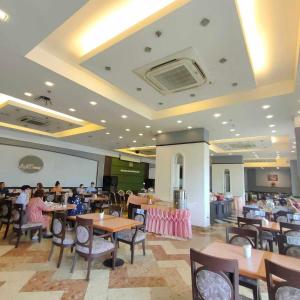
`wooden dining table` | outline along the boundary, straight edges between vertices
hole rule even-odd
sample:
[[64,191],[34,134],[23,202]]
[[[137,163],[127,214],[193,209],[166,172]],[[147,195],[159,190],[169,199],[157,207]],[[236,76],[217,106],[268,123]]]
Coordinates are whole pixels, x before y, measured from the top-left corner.
[[239,271],[240,275],[246,276],[253,279],[257,279],[266,280],[265,259],[267,259],[273,262],[282,266],[290,269],[299,271],[300,267],[300,259],[267,251],[252,249],[252,254],[250,258],[245,258],[243,251],[243,247],[222,242],[213,242],[201,251],[202,253],[220,258],[229,259],[234,259],[238,261]]
[[47,212],[64,211],[71,210],[76,208],[76,205],[74,204],[60,205],[62,204],[55,204],[51,206],[48,206],[48,207],[47,211],[44,212]]
[[[92,219],[93,221],[93,227],[94,229],[98,229],[109,232],[113,233],[114,240],[116,237],[116,233],[123,230],[130,229],[139,225],[141,225],[144,223],[134,220],[135,219],[130,219],[104,214],[103,218],[101,220],[100,218],[100,214],[98,213],[92,213],[88,214],[78,215],[78,217],[88,219]],[[120,266],[124,264],[124,260],[120,259],[121,258],[116,258],[115,266]],[[103,264],[106,266],[111,267],[112,265],[112,259],[106,259]],[[69,216],[68,219],[72,221],[76,221],[76,216]]]

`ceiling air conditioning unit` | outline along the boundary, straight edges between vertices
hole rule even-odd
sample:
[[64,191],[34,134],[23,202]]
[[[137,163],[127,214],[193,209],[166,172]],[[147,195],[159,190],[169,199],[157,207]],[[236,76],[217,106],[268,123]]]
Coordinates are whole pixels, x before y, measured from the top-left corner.
[[19,117],[19,121],[26,124],[37,126],[48,126],[49,123],[50,122],[42,118],[31,116],[24,116],[20,118]]
[[182,51],[138,69],[134,71],[149,84],[163,95],[182,91],[194,88],[203,85],[207,80],[206,76],[201,68],[199,63],[197,62],[198,56],[193,48],[189,48],[189,49]]

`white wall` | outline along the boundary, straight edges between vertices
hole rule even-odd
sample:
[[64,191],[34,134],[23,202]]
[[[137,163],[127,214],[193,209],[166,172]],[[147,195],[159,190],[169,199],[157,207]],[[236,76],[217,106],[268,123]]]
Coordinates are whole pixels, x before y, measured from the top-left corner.
[[256,169],[256,186],[266,186],[270,187],[271,185],[271,181],[268,181],[268,175],[270,174],[274,175],[278,175],[278,181],[275,181],[276,185],[276,187],[291,187],[291,181],[290,170],[288,169],[271,170],[265,169]]
[[155,167],[149,167],[149,176],[148,174],[149,178],[150,179],[155,179]]
[[212,164],[212,192],[224,193],[224,172],[227,168],[230,172],[230,186],[231,192],[233,196],[240,196],[244,197],[245,192],[244,171],[244,165],[242,164]]
[[157,196],[166,201],[173,201],[173,177],[174,159],[177,153],[181,153],[184,157],[183,170],[183,189],[185,189],[187,193],[187,204],[192,214],[192,225],[206,227],[210,225],[209,183],[209,146],[205,143],[195,143],[191,144],[187,144],[166,146],[157,147],[156,152],[156,161],[155,180],[156,184],[155,188],[155,192]]
[[[97,162],[95,161],[68,155],[48,151],[12,146],[0,145],[0,155],[1,159],[0,174],[0,181],[5,181],[7,186],[20,186],[24,184],[35,186],[37,182],[42,182],[46,186],[53,186],[56,180],[59,180],[63,186],[77,186],[81,183],[89,185],[91,181],[96,181],[97,167]],[[20,159],[27,155],[33,155],[37,156],[43,160],[44,166],[41,172],[29,174],[19,170],[18,165]]]

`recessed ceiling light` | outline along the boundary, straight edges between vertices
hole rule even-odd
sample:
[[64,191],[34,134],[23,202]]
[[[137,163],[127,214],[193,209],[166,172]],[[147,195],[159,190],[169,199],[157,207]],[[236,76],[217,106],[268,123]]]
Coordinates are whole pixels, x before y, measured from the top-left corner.
[[295,150],[291,150],[291,153],[295,153]]
[[182,123],[182,120],[177,120],[178,125],[179,124]]
[[269,127],[272,128],[276,126],[275,124],[270,124]]
[[131,130],[128,128],[126,128],[125,131],[129,132]]
[[143,136],[143,133],[139,133],[139,136]]
[[187,129],[192,129],[192,126],[188,126]]
[[127,115],[122,115],[121,118],[126,119],[127,119]]
[[94,101],[90,101],[89,103],[94,106],[98,104],[98,103]]
[[160,134],[163,132],[160,130],[158,130],[157,133]]
[[212,116],[216,117],[214,118],[218,118],[222,115],[220,113],[216,113]]
[[296,146],[292,146],[293,149],[296,149]]
[[110,133],[111,132],[106,132],[106,135],[109,135]]
[[276,133],[276,130],[273,130],[270,132],[275,133]]
[[238,133],[236,133],[235,136],[237,136],[237,137],[241,135]]
[[213,152],[212,154],[211,152],[210,156],[214,156]]
[[231,127],[230,132],[235,132],[236,131],[233,127],[232,129]]
[[263,104],[262,109],[269,109],[270,107],[270,105],[264,105]]
[[136,140],[131,141],[134,143],[136,143]]
[[73,108],[69,108],[69,111],[74,112],[77,110]]
[[0,21],[3,22],[7,22],[9,18],[9,15],[2,10],[0,10]]
[[299,114],[300,114],[300,111],[296,112]]
[[227,121],[223,121],[222,124],[225,125],[229,123]]
[[28,97],[31,97],[32,95],[33,94],[29,92],[25,92],[24,95]]
[[293,143],[294,144],[296,144],[295,140]]
[[227,62],[227,59],[226,58],[222,58],[218,61],[223,64],[223,63]]
[[152,141],[156,141],[156,138],[152,138]]
[[267,115],[266,118],[269,119],[273,118],[273,115]]
[[103,123],[106,123],[106,120],[103,119],[99,122]]
[[123,136],[119,136],[119,139],[123,139]]
[[281,168],[277,167],[275,168],[278,170]]
[[51,81],[46,81],[45,84],[46,85],[50,87],[54,86],[54,83],[50,82]]
[[200,22],[200,24],[202,27],[206,27],[210,22],[211,21],[207,18],[203,18]]
[[146,125],[146,126],[144,127],[148,129],[152,127],[150,125]]

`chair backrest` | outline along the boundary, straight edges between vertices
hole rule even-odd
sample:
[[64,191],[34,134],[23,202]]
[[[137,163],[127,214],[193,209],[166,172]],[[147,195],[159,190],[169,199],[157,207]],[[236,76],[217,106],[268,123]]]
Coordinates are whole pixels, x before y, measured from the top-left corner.
[[121,206],[111,205],[109,210],[109,214],[113,216],[119,217],[123,216],[122,215],[123,210]]
[[76,225],[75,234],[76,232],[75,244],[81,247],[86,248],[88,249],[88,253],[91,254],[92,253],[93,239],[93,219],[89,219],[81,218],[78,215],[76,218]]
[[123,190],[119,190],[118,193],[121,197],[124,197],[125,193]]
[[21,228],[23,223],[23,217],[25,212],[24,212],[23,208],[23,204],[14,204],[13,207],[12,212],[12,216],[14,227],[15,228]]
[[[300,258],[300,232],[295,231],[291,231],[286,234],[282,234],[278,236],[277,237],[279,252],[281,254],[290,256],[298,258]],[[298,235],[289,235],[289,233],[298,233]]]
[[110,192],[109,196],[110,200],[113,204],[117,204],[116,194],[114,192]]
[[[268,288],[269,300],[289,299],[290,300],[296,299],[300,299],[300,271],[297,271],[289,269],[274,263],[266,259],[265,261],[266,273],[267,284]],[[273,275],[283,280],[277,281],[279,280],[273,281]]]
[[260,219],[255,219],[239,217],[237,219],[238,223],[238,227],[243,227],[241,228],[253,230],[258,232],[261,231],[262,225],[262,220]]
[[250,244],[252,247],[257,249],[258,245],[258,235],[257,231],[241,228],[243,227],[227,227],[226,230],[226,242],[232,244],[241,246],[245,245]]
[[10,200],[1,200],[0,205],[0,218],[3,219],[7,219],[9,221],[11,219],[12,209],[12,201]]
[[290,222],[290,220],[288,212],[283,211],[279,211],[273,214],[275,222]]
[[53,202],[55,199],[56,193],[54,192],[51,192],[47,193],[47,194],[45,198],[45,200],[49,202]]
[[193,249],[190,249],[191,270],[192,286],[193,300],[211,300],[215,299],[230,300],[239,300],[239,277],[238,264],[237,260],[233,260],[217,258],[216,257],[204,254]]
[[146,222],[147,211],[139,208],[133,208],[133,212],[134,220],[141,222],[142,222],[145,226]]
[[140,209],[141,207],[141,205],[140,205],[129,203],[128,208],[128,218],[133,219],[134,219],[134,209]]
[[284,230],[284,229],[288,229],[294,231],[299,231],[300,233],[300,224],[289,223],[285,222],[280,222],[280,233],[282,234],[288,231]]
[[61,244],[63,244],[64,238],[65,240],[66,226],[66,213],[64,212],[54,212],[52,226],[52,232],[54,237],[61,239]]
[[132,195],[134,193],[130,190],[127,190],[126,193],[128,195]]

